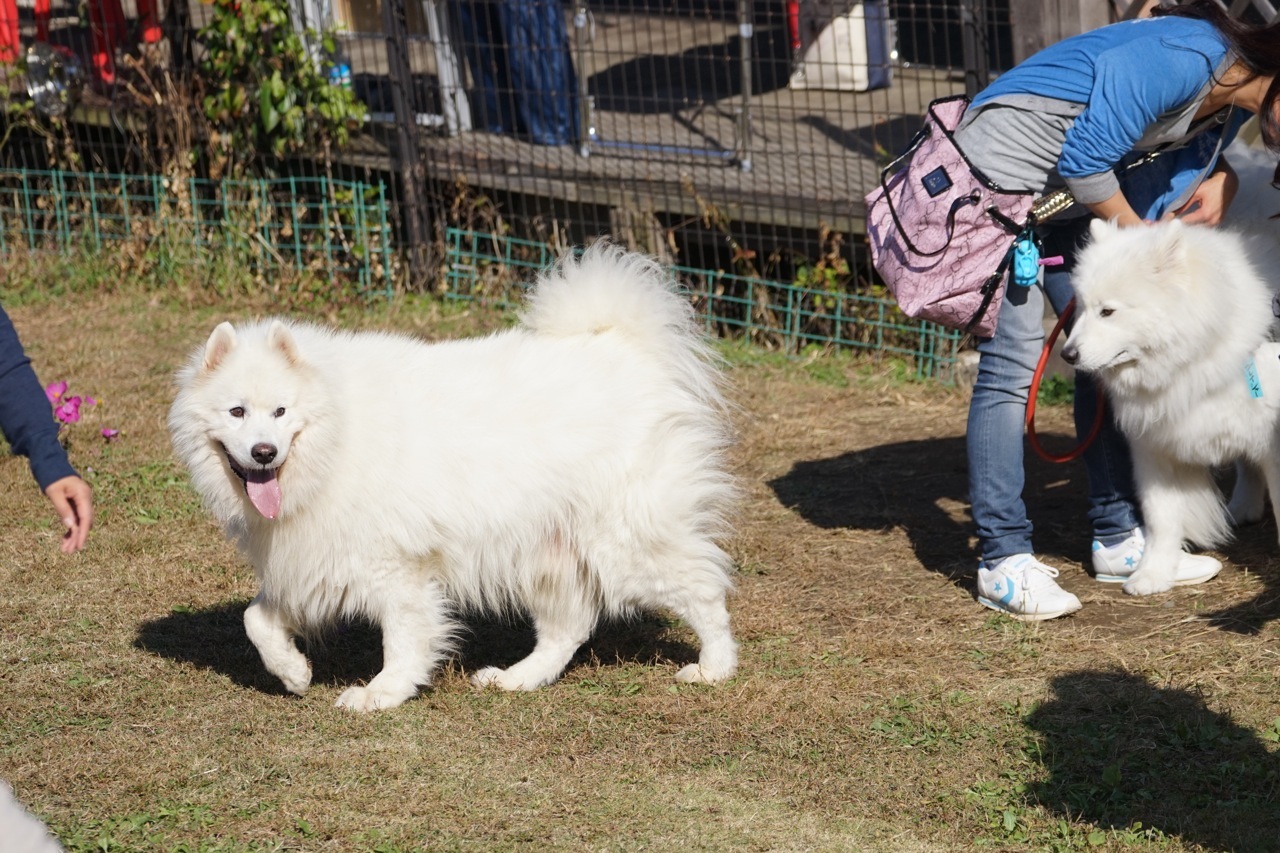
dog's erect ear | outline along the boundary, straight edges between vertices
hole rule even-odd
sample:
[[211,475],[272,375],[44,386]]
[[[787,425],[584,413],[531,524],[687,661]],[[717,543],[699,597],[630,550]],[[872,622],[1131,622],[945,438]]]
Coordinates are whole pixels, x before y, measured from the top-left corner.
[[1152,227],[1159,228],[1159,239],[1154,252],[1154,261],[1159,270],[1164,271],[1176,270],[1184,264],[1186,257],[1184,241],[1184,225],[1179,219],[1173,218],[1162,222]]
[[1116,226],[1109,220],[1105,220],[1100,218],[1095,218],[1090,221],[1089,231],[1091,242],[1096,242],[1104,238],[1109,234],[1117,230]]
[[228,322],[222,322],[214,329],[205,345],[201,368],[202,372],[207,373],[211,372],[217,368],[236,344],[236,334],[232,325]]
[[296,340],[287,325],[277,320],[272,322],[267,333],[267,342],[269,347],[281,353],[291,366],[301,364],[302,358]]

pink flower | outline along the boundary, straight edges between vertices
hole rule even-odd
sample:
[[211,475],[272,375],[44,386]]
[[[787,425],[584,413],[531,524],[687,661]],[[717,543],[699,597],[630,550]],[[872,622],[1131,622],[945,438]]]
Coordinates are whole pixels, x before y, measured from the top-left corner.
[[45,393],[53,409],[54,418],[63,426],[81,421],[81,408],[97,405],[98,401],[89,396],[68,396],[68,382],[60,381],[46,386]]
[[111,428],[103,428],[101,431],[102,437],[109,442],[115,439],[119,436],[119,430]]
[[71,396],[63,400],[54,410],[55,417],[61,422],[65,424],[74,423],[80,421],[80,413],[79,411],[82,401],[79,396]]
[[52,383],[45,387],[45,392],[50,404],[56,406],[68,389],[68,384],[65,380],[60,382]]

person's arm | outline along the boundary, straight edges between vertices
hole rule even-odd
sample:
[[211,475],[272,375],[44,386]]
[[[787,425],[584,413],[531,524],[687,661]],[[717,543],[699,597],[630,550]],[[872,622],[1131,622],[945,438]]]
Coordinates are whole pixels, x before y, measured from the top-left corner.
[[1084,204],[1094,215],[1101,219],[1112,221],[1122,227],[1129,227],[1143,224],[1144,220],[1137,214],[1121,191],[1116,190],[1112,195],[1101,201]]
[[1177,210],[1165,214],[1165,219],[1177,217],[1190,224],[1196,223],[1216,226],[1221,223],[1239,188],[1239,178],[1226,159],[1220,157],[1213,171],[1202,181],[1186,204]]
[[[1059,172],[1076,198],[1085,204],[1104,202],[1119,189],[1119,181],[1113,170],[1134,148],[1161,116],[1193,100],[1207,81],[1212,70],[1198,54],[1191,50],[1171,50],[1160,42],[1155,48],[1151,39],[1136,39],[1106,51],[1095,58],[1093,82],[1087,102],[1066,131],[1058,163]],[[1145,25],[1137,22],[1127,25],[1140,32]],[[1157,67],[1161,73],[1151,73]]]
[[[1095,58],[1093,86],[1086,105],[1067,131],[1058,163],[1059,172],[1074,197],[1102,219],[1113,219],[1123,226],[1140,224],[1143,220],[1121,193],[1119,179],[1113,170],[1162,116],[1191,102],[1203,88],[1212,70],[1210,63],[1216,56],[1193,49],[1171,48],[1164,39],[1138,39],[1109,50]],[[1142,32],[1144,24],[1134,23],[1135,32]],[[1160,68],[1160,74],[1152,74],[1152,68]]]
[[33,370],[8,315],[0,307],[0,428],[14,453],[27,457],[34,478],[53,505],[67,531],[62,544],[64,553],[72,553],[83,547],[92,523],[93,512],[91,490],[72,467],[58,439],[58,427],[47,398]]
[[[1221,157],[1212,173],[1201,182],[1187,203],[1177,210],[1166,213],[1164,219],[1179,217],[1188,224],[1203,224],[1215,226],[1221,223],[1238,190],[1239,182],[1235,170]],[[1122,227],[1144,224],[1144,220],[1136,213],[1123,194],[1118,190],[1105,200],[1084,205],[1096,216],[1105,220],[1112,220]]]

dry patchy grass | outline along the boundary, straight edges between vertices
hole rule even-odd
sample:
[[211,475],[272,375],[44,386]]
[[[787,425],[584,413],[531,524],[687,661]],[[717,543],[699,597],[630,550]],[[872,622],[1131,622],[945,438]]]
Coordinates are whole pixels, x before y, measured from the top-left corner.
[[[602,629],[558,684],[530,695],[471,690],[464,677],[474,666],[517,659],[532,643],[527,626],[477,622],[460,656],[420,698],[390,712],[358,717],[332,707],[342,689],[379,668],[378,636],[366,626],[350,625],[313,651],[317,684],[306,698],[289,697],[263,670],[239,623],[253,589],[251,574],[201,511],[170,453],[164,426],[174,369],[217,320],[255,313],[261,305],[222,310],[127,292],[32,301],[11,311],[45,382],[60,379],[105,401],[72,435],[72,459],[95,483],[100,515],[88,551],[69,559],[56,553],[57,532],[22,460],[0,456],[0,678],[0,773],[72,850],[742,849],[747,850],[1273,850],[1280,846],[1277,619],[1280,575],[1271,523],[1241,532],[1223,576],[1204,586],[1137,601],[1087,578],[1082,469],[1036,464],[1030,494],[1040,548],[1086,605],[1078,616],[1028,627],[981,609],[974,600],[963,442],[965,399],[957,392],[895,379],[828,355],[801,364],[728,347],[741,418],[735,463],[748,492],[732,547],[742,571],[732,609],[742,649],[742,674],[719,689],[675,685],[672,674],[696,654],[686,628],[659,615]],[[501,319],[407,302],[339,319],[438,337],[493,327]],[[1065,432],[1065,411],[1041,410],[1041,432]],[[94,435],[102,424],[123,430],[111,446]]]

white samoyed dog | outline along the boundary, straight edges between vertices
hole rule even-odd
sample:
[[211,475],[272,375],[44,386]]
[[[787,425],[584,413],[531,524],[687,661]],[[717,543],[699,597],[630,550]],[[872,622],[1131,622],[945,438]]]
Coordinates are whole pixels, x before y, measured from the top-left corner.
[[1090,240],[1078,257],[1073,281],[1076,294],[1075,322],[1062,352],[1065,361],[1100,378],[1117,423],[1130,441],[1147,542],[1140,565],[1122,587],[1130,594],[1147,595],[1171,589],[1183,542],[1210,548],[1229,540],[1232,520],[1261,516],[1265,492],[1256,475],[1239,477],[1229,511],[1213,478],[1213,467],[1238,462],[1261,473],[1273,495],[1280,492],[1280,345],[1271,341],[1273,288],[1268,280],[1280,269],[1274,238],[1172,221],[1123,229],[1101,220],[1092,222]]
[[266,668],[296,695],[308,690],[312,667],[294,641],[342,617],[365,617],[381,628],[385,666],[368,684],[343,691],[336,704],[361,711],[393,707],[412,697],[454,647],[460,613],[527,613],[537,632],[534,651],[507,669],[485,668],[471,677],[476,685],[526,691],[555,681],[600,620],[654,608],[673,611],[697,633],[701,656],[675,674],[680,682],[722,683],[736,672],[737,652],[726,607],[733,561],[716,542],[726,534],[738,490],[724,462],[731,435],[722,377],[686,299],[674,292],[656,261],[601,242],[543,274],[530,296],[518,327],[486,337],[431,344],[389,333],[347,333],[277,319],[246,326],[218,325],[181,371],[169,418],[173,445],[203,501],[254,567],[260,590],[245,612],[245,627]]

